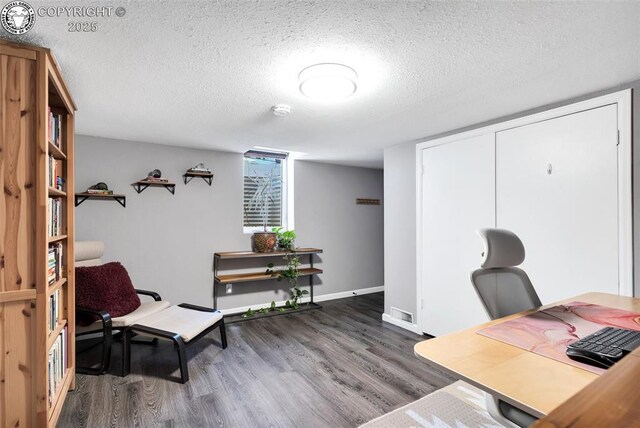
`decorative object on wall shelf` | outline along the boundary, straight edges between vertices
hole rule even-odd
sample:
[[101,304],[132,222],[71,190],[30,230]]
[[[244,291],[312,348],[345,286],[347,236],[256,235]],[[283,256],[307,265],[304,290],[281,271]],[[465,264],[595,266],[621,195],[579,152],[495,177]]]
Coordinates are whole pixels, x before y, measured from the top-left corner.
[[381,203],[380,199],[371,199],[357,198],[356,200],[356,204],[359,205],[380,205]]
[[199,163],[199,164],[193,167],[188,169],[183,176],[184,181],[185,185],[191,181],[195,177],[200,177],[211,186],[212,184],[212,180],[214,175],[211,170],[205,167],[203,163]]
[[126,196],[122,194],[106,193],[90,193],[85,192],[81,193],[75,193],[75,205],[76,207],[83,203],[85,200],[90,199],[113,200],[117,201],[122,207],[126,207]]

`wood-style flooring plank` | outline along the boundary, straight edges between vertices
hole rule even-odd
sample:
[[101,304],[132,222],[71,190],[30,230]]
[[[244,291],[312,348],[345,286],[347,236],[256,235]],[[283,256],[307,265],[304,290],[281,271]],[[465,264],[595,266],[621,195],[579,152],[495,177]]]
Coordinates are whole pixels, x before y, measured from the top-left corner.
[[[176,352],[171,344],[162,342],[157,345],[133,344],[131,374],[125,378],[118,377],[120,344],[114,345],[110,374],[99,376],[78,376],[77,390],[69,394],[58,423],[62,427],[355,427],[453,382],[454,378],[419,361],[413,354],[413,345],[425,338],[381,321],[383,309],[383,293],[377,293],[323,303],[322,309],[227,325],[229,347],[222,351],[218,330],[214,331],[188,350],[190,381],[184,385],[178,383],[179,373]],[[94,351],[97,358],[100,351],[98,346]]]

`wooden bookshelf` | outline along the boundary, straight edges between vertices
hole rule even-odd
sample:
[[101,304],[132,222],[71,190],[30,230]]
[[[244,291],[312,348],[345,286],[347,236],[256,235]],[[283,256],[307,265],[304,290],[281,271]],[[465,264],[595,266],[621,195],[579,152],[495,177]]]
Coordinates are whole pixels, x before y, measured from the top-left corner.
[[[73,146],[75,105],[52,54],[48,49],[0,40],[0,76],[4,93],[0,100],[0,110],[3,116],[0,168],[3,172],[4,192],[0,193],[0,244],[3,250],[3,259],[0,267],[0,371],[4,380],[0,383],[0,426],[55,427],[68,390],[75,387],[75,314],[74,247],[74,217],[73,196]],[[66,357],[66,367],[53,394],[49,394],[49,354],[54,346]],[[56,236],[49,237],[48,213],[50,197],[60,202],[60,227]],[[60,267],[53,283],[49,285],[48,264],[49,249],[53,246],[62,248]],[[49,156],[56,158],[58,175],[64,179],[64,192],[49,184]],[[58,116],[60,136],[58,145],[49,138],[49,110]],[[50,331],[51,301],[57,299],[58,316],[54,329]],[[66,331],[64,344],[54,345],[58,336]]]

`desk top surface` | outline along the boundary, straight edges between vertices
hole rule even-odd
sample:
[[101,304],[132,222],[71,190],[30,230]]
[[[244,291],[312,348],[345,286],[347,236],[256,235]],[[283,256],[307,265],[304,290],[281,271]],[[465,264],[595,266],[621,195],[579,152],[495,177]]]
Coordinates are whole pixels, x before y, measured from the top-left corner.
[[[536,312],[532,310],[519,313],[464,330],[424,341],[415,345],[414,351],[419,358],[456,376],[538,417],[543,417],[599,377],[595,374],[475,333],[479,329],[511,319]],[[640,299],[601,293],[589,293],[547,305],[544,308],[574,301],[579,301],[631,311],[640,312]]]

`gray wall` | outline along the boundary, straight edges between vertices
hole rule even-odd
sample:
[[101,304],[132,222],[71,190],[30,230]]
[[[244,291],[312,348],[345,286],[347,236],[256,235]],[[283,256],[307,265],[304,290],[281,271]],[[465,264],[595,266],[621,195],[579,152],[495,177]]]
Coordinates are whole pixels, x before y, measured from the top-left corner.
[[[212,263],[214,251],[250,250],[250,235],[242,232],[242,154],[237,154],[100,138],[78,135],[76,139],[76,190],[80,191],[99,181],[104,181],[117,193],[124,193],[127,197],[127,208],[113,202],[88,200],[76,209],[76,239],[81,240],[101,240],[105,242],[105,261],[122,261],[137,288],[156,290],[173,303],[187,302],[212,305]],[[327,272],[319,277],[321,284],[315,289],[318,296],[383,285],[383,207],[355,206],[355,197],[382,198],[382,170],[295,161],[295,214],[298,245],[322,247],[325,252],[317,262]],[[232,295],[221,295],[218,307],[225,309],[286,299],[287,284],[274,281],[257,283],[235,284]],[[177,182],[175,196],[161,188],[150,188],[138,195],[130,185],[154,168],[160,168],[165,176]],[[205,163],[215,174],[213,186],[209,187],[199,178],[184,186],[181,176],[187,168],[200,162]],[[247,268],[260,270],[265,267],[263,260],[253,265],[228,263],[231,272]]]
[[[391,147],[384,150],[384,185],[385,207],[384,211],[385,255],[385,313],[390,314],[391,307],[395,307],[413,314],[415,321],[416,317],[416,220],[415,194],[416,190],[415,153],[415,144],[404,144]],[[391,283],[391,287],[386,286]]]
[[[640,142],[640,80],[545,106],[447,132],[391,147],[384,151],[385,225],[385,313],[389,314],[391,305],[413,313],[417,310],[416,295],[416,239],[417,235],[415,216],[416,209],[415,186],[415,147],[418,143],[521,117],[629,88],[633,88],[633,180],[636,184],[640,178],[640,149],[634,146]],[[640,296],[640,257],[640,186],[634,186],[633,192],[634,206],[634,281],[634,295]],[[397,250],[404,247],[414,248],[412,254],[406,254]]]

